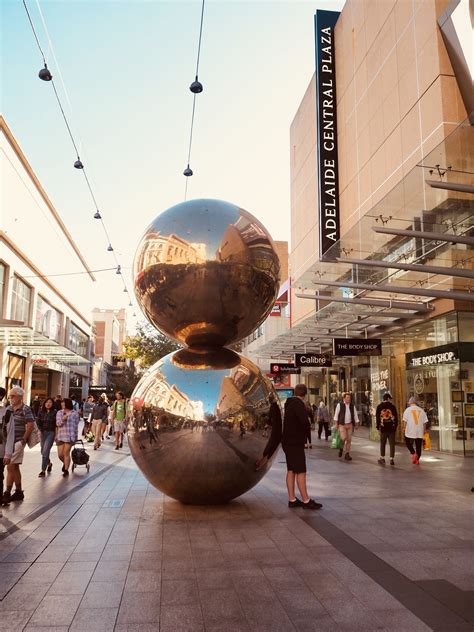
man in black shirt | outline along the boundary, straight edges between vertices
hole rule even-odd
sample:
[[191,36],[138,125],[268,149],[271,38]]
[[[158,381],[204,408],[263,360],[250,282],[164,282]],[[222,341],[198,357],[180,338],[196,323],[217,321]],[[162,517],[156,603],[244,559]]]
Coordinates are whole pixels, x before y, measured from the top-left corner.
[[388,438],[390,449],[390,464],[394,466],[395,446],[395,435],[398,424],[398,413],[396,408],[391,401],[392,397],[390,393],[386,392],[383,397],[383,401],[377,406],[376,413],[376,427],[380,434],[380,457],[377,462],[383,466],[385,463],[385,449]]
[[[295,397],[290,398],[285,402],[284,423],[282,441],[282,446],[285,453],[287,465],[287,475],[286,480],[289,499],[288,504],[289,508],[302,507],[306,509],[319,509],[323,506],[311,499],[307,493],[306,480],[306,466],[304,449],[310,426],[305,400],[307,389],[305,384],[298,384],[295,388]],[[302,497],[301,501],[295,495],[295,479]]]

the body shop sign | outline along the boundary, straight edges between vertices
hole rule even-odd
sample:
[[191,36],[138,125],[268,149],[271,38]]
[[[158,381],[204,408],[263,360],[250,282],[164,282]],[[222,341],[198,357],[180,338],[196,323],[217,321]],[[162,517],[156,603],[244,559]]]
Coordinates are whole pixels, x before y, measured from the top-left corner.
[[460,361],[457,344],[449,344],[434,348],[422,350],[406,354],[406,368],[418,368],[436,366]]
[[316,87],[317,117],[317,149],[319,202],[319,256],[320,260],[336,257],[335,253],[330,257],[326,256],[327,251],[338,241],[340,236],[339,217],[337,131],[337,109],[336,98],[334,28],[340,12],[317,10],[315,16]]

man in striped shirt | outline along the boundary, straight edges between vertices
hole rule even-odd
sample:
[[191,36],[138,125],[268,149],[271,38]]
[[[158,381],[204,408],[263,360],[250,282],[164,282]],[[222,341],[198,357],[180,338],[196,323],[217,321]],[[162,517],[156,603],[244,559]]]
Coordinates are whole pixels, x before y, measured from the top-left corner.
[[[4,423],[13,424],[12,431],[14,432],[13,451],[5,449],[4,464],[7,468],[6,490],[3,495],[2,501],[5,503],[12,501],[24,500],[24,495],[22,486],[20,466],[23,460],[24,450],[31,432],[33,431],[35,418],[30,407],[24,404],[23,400],[24,396],[24,390],[17,386],[13,386],[10,391],[8,397],[11,404],[7,407],[5,415]],[[10,494],[14,483],[15,485],[15,493]]]

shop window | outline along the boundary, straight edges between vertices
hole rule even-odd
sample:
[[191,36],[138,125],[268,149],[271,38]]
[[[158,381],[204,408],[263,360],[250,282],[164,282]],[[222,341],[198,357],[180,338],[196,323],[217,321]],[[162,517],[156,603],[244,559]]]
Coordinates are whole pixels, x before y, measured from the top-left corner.
[[77,327],[74,323],[70,323],[69,328],[67,340],[67,344],[68,348],[83,357],[88,357],[88,351],[89,337]]
[[459,328],[459,341],[464,342],[474,342],[474,312],[461,312],[458,314]]
[[18,386],[23,387],[25,378],[25,358],[12,353],[8,353],[8,364],[5,388],[6,388],[7,392],[14,386]]
[[61,325],[61,316],[60,312],[53,308],[46,300],[39,296],[38,296],[36,309],[35,322],[35,331],[36,331],[57,342],[60,343]]
[[0,318],[3,318],[3,314],[4,310],[3,309],[4,301],[5,279],[6,268],[4,264],[0,261]]
[[28,325],[29,323],[29,317],[32,289],[15,275],[13,278],[12,287],[11,318],[13,320],[21,321]]

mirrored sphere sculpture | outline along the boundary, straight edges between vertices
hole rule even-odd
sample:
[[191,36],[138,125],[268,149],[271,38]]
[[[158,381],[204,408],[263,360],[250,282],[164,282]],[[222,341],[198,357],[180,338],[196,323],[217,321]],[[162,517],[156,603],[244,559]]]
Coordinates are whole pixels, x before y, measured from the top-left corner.
[[[207,361],[208,368],[194,368],[203,364],[202,353],[193,360],[193,352],[188,350],[185,358],[181,358],[179,364],[174,362],[174,354],[170,354],[156,363],[143,377],[132,396],[128,439],[132,455],[149,482],[166,494],[185,503],[198,504],[220,504],[235,498],[254,486],[270,468],[272,459],[258,472],[255,467],[256,461],[261,457],[269,436],[271,419],[277,399],[272,385],[261,373],[257,366],[243,357],[224,349],[220,358],[218,352],[212,352]],[[209,362],[215,362],[218,368],[209,368]],[[185,364],[186,358],[190,363],[188,369]]]
[[271,311],[279,289],[280,263],[271,238],[260,222],[246,211],[230,203],[208,198],[181,203],[160,214],[147,229],[138,247],[134,263],[135,293],[145,316],[163,333],[186,347],[163,358],[144,375],[132,395],[131,421],[129,425],[129,444],[133,457],[148,480],[166,494],[185,503],[217,504],[229,501],[253,487],[269,469],[272,459],[257,470],[256,463],[262,456],[273,424],[282,425],[274,387],[253,363],[224,347],[242,339],[256,329]]
[[187,346],[206,349],[217,348],[237,342],[255,330],[269,314],[275,301],[279,287],[280,265],[271,237],[261,223],[248,212],[228,202],[210,199],[198,199],[181,203],[161,213],[147,229],[137,249],[134,264],[134,282],[137,299],[145,315],[161,332]]

